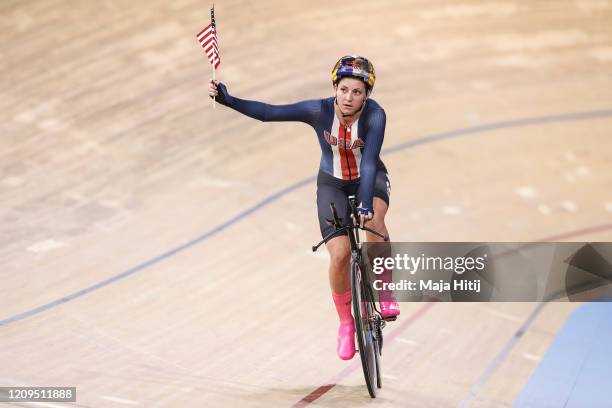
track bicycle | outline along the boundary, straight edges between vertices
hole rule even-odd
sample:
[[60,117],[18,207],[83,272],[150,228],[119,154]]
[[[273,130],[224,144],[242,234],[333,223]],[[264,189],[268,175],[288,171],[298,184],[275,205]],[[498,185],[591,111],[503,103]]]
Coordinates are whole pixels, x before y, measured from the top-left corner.
[[367,275],[364,271],[359,234],[360,229],[370,232],[388,241],[388,237],[368,227],[359,227],[358,222],[359,218],[355,196],[350,195],[348,199],[351,213],[355,224],[349,223],[343,225],[333,202],[330,205],[333,219],[325,219],[336,228],[316,245],[312,247],[313,253],[339,231],[347,231],[351,247],[350,274],[353,313],[355,322],[355,333],[357,337],[357,344],[366,384],[369,394],[372,398],[376,398],[376,389],[382,387],[380,359],[383,343],[382,329],[386,326],[385,320],[389,321],[397,319],[394,317],[384,319],[376,306],[374,295]]

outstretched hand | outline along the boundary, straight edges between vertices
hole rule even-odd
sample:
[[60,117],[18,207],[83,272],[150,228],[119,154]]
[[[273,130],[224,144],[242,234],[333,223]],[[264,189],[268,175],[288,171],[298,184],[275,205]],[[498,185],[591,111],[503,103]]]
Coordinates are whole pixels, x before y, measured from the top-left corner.
[[209,84],[209,95],[212,99],[213,98],[218,96],[218,89],[219,81],[217,80],[210,79]]
[[210,79],[209,84],[209,96],[212,98],[216,98],[216,102],[217,102],[223,105],[227,105],[231,101],[231,97],[228,93],[226,86],[222,83],[217,80]]

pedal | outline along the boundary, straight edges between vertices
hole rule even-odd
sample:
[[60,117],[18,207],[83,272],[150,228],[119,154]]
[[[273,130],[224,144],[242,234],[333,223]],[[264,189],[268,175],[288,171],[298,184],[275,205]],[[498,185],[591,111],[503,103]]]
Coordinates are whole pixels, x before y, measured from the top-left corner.
[[395,321],[397,320],[397,316],[392,316],[388,317],[381,319],[386,322],[390,322]]

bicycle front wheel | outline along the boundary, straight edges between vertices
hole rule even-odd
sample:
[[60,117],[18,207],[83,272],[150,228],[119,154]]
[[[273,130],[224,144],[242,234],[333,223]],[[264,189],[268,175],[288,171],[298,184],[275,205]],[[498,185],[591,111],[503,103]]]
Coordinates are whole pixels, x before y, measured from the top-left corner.
[[373,301],[370,297],[363,278],[361,267],[358,262],[351,261],[351,285],[356,334],[366,385],[369,393],[372,398],[376,398],[376,388],[379,383],[377,378],[378,374],[377,359],[377,348],[375,344],[375,336],[373,323],[375,315]]

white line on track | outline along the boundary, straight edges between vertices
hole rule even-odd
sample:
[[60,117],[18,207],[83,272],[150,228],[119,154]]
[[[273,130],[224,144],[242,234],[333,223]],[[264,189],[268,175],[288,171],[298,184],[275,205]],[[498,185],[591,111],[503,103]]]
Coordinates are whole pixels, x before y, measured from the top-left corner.
[[406,339],[401,337],[396,337],[395,340],[397,342],[406,344],[414,346],[419,344],[419,343],[413,340]]
[[[28,402],[30,403],[26,403],[26,406],[36,407],[55,408],[65,408],[68,406],[74,406],[73,403],[66,403],[66,405],[61,405],[45,402]],[[23,403],[18,403],[21,404]]]
[[110,396],[99,396],[99,398],[105,400],[127,405],[140,405],[140,403],[138,402],[122,398]]
[[551,208],[544,204],[539,204],[538,207],[539,212],[545,215],[549,215],[551,212]]
[[576,168],[574,172],[576,176],[583,177],[587,177],[592,175],[592,172],[590,168],[586,166],[583,166]]
[[561,203],[561,207],[566,211],[569,212],[576,212],[577,210],[577,205],[573,202],[569,200],[566,200]]
[[38,242],[28,247],[27,250],[33,252],[45,252],[63,247],[69,244],[52,239],[48,239],[43,241]]
[[534,188],[530,186],[522,186],[514,189],[514,192],[522,198],[527,199],[536,197],[537,194],[535,188]]
[[15,187],[19,186],[23,184],[23,179],[16,177],[6,177],[1,180],[0,181],[0,185],[6,187]]
[[485,309],[486,313],[514,322],[522,322],[522,320],[520,317],[502,312],[492,309]]
[[442,208],[442,212],[447,215],[459,215],[463,213],[463,211],[462,207],[458,206],[445,206]]
[[522,357],[528,360],[535,361],[540,361],[540,357],[529,353],[524,353],[523,352]]

